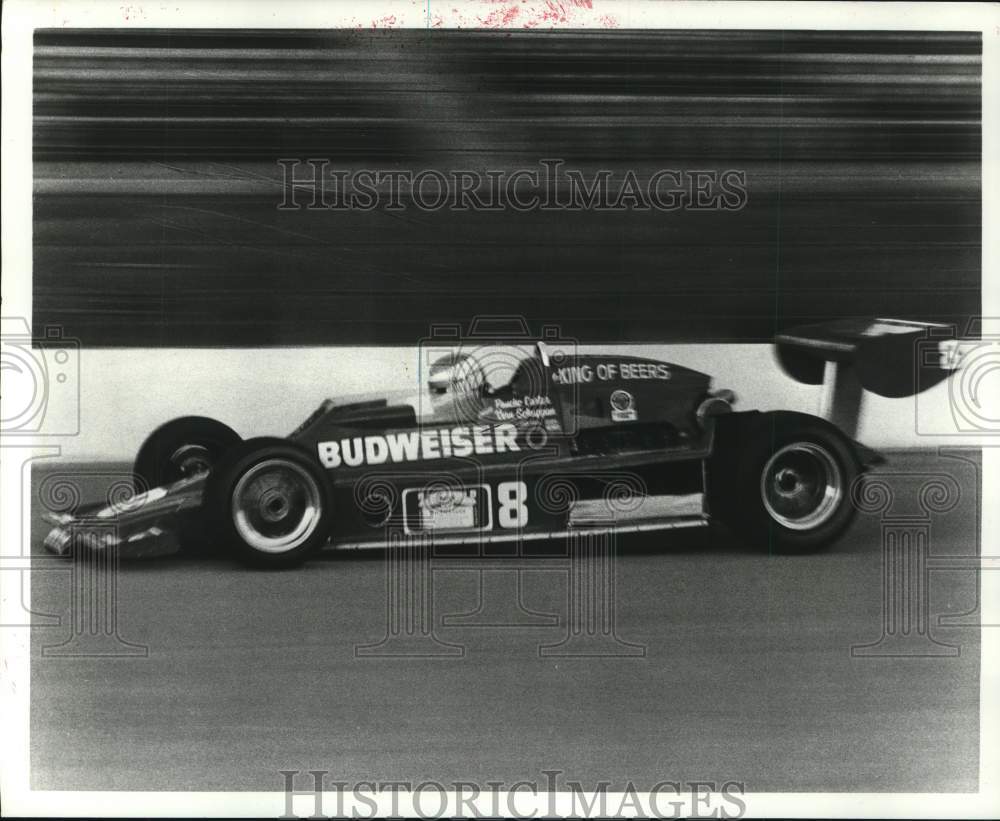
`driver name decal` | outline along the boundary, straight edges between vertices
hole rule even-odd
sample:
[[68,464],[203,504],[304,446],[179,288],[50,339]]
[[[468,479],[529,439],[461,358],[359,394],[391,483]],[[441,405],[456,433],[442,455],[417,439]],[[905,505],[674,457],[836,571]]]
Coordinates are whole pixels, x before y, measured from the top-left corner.
[[497,398],[493,400],[491,417],[497,420],[525,421],[544,420],[557,415],[556,410],[548,396],[540,395],[530,395],[523,397],[514,397],[507,399]]
[[323,466],[331,469],[344,465],[349,467],[445,458],[519,451],[521,447],[516,443],[517,429],[513,424],[502,424],[494,426],[479,425],[406,432],[345,438],[340,440],[319,442],[317,446],[319,459]]

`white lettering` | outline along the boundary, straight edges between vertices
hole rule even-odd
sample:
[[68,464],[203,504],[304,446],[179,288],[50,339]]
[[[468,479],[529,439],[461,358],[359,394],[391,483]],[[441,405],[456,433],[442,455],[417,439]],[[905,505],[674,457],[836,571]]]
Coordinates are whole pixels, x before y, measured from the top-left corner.
[[327,468],[336,468],[341,464],[341,460],[339,452],[339,444],[336,442],[319,442],[318,447],[319,459],[322,465]]
[[489,429],[484,426],[474,426],[473,431],[473,438],[476,454],[493,453],[493,447],[491,442],[487,435]]
[[562,384],[572,384],[592,381],[594,375],[593,370],[590,365],[583,365],[581,366],[570,366],[561,368],[553,375],[554,380]]
[[386,437],[389,448],[392,461],[396,462],[411,461],[416,461],[419,457],[419,434],[416,432],[401,434],[392,434]]
[[451,430],[451,437],[450,435],[454,455],[460,457],[471,455],[473,452],[473,446],[469,438],[469,432],[467,428],[462,428],[458,427]]
[[664,364],[650,363],[623,363],[618,364],[622,379],[656,379],[669,380],[671,377],[671,372],[669,366]]
[[[323,466],[331,469],[343,465],[357,467],[363,464],[375,465],[390,462],[402,462],[431,459],[520,451],[518,440],[518,427],[514,424],[504,423],[495,426],[481,425],[448,429],[429,430],[346,438],[340,440],[317,443],[318,459]],[[512,418],[535,420],[555,415],[555,409],[544,399],[544,407],[519,407]]]
[[421,433],[422,451],[423,458],[431,458],[436,459],[442,457],[439,451],[438,431],[426,431]]
[[361,437],[354,437],[356,438],[342,440],[343,459],[346,466],[355,467],[364,463],[364,452]]
[[499,453],[505,450],[512,451],[519,451],[520,449],[516,443],[517,429],[514,425],[506,424],[501,424],[494,429],[496,446],[496,452]]
[[387,460],[389,455],[386,440],[380,436],[365,437],[365,457],[367,464],[372,465],[382,464]]
[[528,510],[525,502],[527,498],[527,488],[525,482],[501,482],[497,487],[497,493],[499,506],[498,513],[498,523],[503,528],[515,528],[524,527],[528,520]]

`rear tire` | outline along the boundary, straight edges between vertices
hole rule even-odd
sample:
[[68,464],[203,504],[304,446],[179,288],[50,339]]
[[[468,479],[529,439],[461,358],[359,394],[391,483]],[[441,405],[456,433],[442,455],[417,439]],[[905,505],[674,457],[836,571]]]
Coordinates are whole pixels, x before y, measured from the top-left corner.
[[828,546],[840,536],[853,520],[855,509],[851,499],[851,488],[860,471],[860,465],[851,442],[836,428],[824,420],[799,413],[778,412],[761,414],[729,441],[724,451],[713,456],[709,471],[723,474],[713,481],[714,497],[710,500],[711,508],[734,531],[752,544],[773,553],[809,553]]
[[331,531],[332,511],[329,483],[324,471],[305,450],[282,439],[259,438],[243,442],[227,454],[210,476],[205,497],[204,511],[212,534],[241,561],[260,567],[279,568],[300,564],[326,544]]

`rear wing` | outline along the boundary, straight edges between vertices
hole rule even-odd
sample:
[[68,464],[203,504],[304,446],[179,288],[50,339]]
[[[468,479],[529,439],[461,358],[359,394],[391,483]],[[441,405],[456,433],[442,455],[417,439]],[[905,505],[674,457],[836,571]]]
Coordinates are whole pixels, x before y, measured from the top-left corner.
[[774,341],[775,353],[782,370],[798,382],[824,386],[820,414],[834,423],[850,436],[855,437],[864,389],[891,398],[912,396],[943,381],[959,366],[959,351],[954,328],[948,325],[884,318],[842,320],[797,327],[777,335]]

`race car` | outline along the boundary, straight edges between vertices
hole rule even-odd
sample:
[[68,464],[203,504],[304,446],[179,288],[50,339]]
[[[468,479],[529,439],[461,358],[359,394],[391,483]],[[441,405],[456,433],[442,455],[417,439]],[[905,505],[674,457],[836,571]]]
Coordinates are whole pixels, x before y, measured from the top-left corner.
[[53,552],[117,549],[124,556],[156,555],[187,546],[222,545],[245,562],[264,567],[295,566],[325,546],[352,548],[400,543],[481,545],[565,537],[575,533],[630,532],[701,526],[717,519],[751,544],[771,552],[806,553],[831,545],[853,518],[852,490],[859,475],[881,458],[854,439],[862,391],[905,397],[943,380],[955,366],[939,326],[893,319],[863,319],[808,326],[783,333],[774,340],[778,363],[794,380],[824,386],[823,415],[738,410],[734,391],[713,388],[709,375],[666,361],[608,352],[588,353],[542,341],[533,345],[465,344],[434,360],[419,393],[325,401],[286,438],[243,438],[220,420],[187,416],[162,424],[141,446],[134,465],[136,495],[123,502],[46,515],[54,526],[44,543]]

